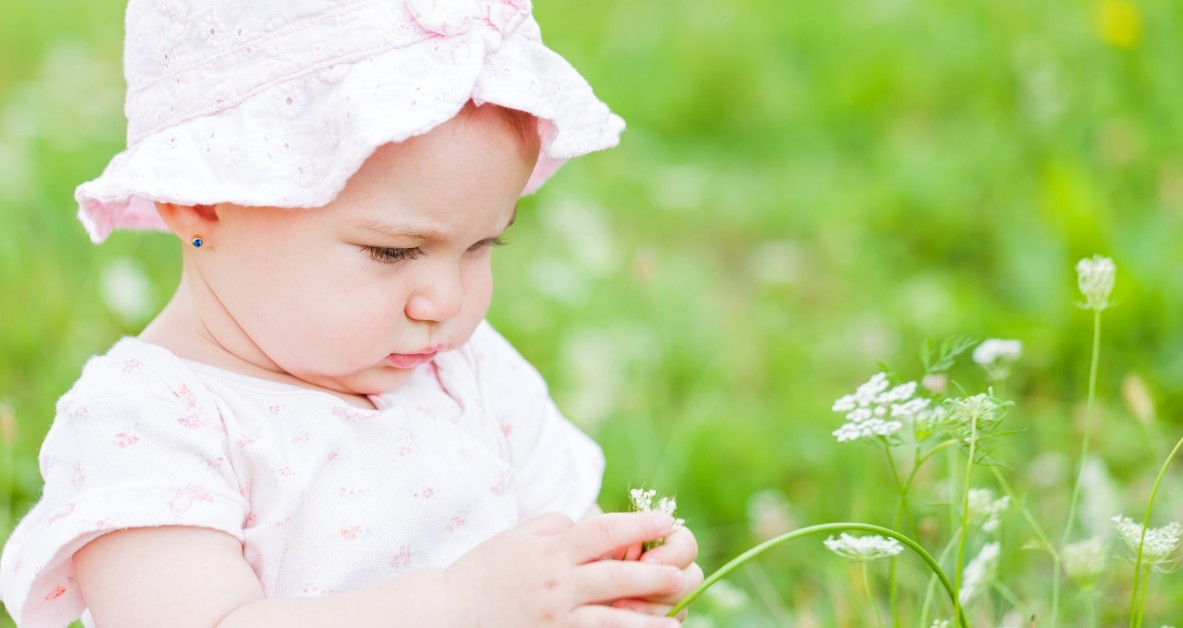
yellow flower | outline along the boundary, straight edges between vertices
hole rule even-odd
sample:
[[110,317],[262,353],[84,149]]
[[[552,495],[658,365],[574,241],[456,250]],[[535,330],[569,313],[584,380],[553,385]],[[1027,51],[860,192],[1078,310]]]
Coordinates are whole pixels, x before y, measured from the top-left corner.
[[1128,49],[1137,46],[1141,39],[1142,31],[1141,17],[1135,4],[1129,0],[1100,0],[1096,6],[1095,17],[1099,35],[1107,43],[1115,47]]

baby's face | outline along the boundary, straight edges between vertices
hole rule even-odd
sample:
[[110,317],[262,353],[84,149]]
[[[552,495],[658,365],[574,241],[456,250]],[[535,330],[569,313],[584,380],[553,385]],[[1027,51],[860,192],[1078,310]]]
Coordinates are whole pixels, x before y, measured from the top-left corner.
[[201,274],[222,307],[246,337],[240,358],[322,388],[349,394],[375,394],[395,388],[409,378],[412,369],[435,354],[464,344],[486,313],[492,293],[491,248],[513,220],[517,201],[536,160],[537,139],[525,141],[489,106],[454,119],[427,134],[400,144],[384,146],[369,158],[333,203],[318,209],[294,209],[231,207],[219,212],[220,223],[207,239],[217,253],[201,261]]

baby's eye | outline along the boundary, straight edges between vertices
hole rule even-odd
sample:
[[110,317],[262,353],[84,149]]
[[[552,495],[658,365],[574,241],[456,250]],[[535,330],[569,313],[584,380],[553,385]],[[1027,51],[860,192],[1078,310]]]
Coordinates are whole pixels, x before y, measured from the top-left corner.
[[372,259],[379,262],[388,263],[395,263],[400,261],[417,259],[425,253],[418,247],[410,248],[396,248],[386,247],[364,246],[362,250],[368,251]]
[[492,237],[478,242],[468,249],[471,251],[477,251],[491,247],[502,246],[508,243],[505,240],[499,237]]

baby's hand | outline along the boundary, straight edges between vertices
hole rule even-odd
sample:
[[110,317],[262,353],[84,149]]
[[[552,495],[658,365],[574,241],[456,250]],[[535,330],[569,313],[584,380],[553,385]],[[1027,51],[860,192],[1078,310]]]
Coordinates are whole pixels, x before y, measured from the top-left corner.
[[[635,599],[623,599],[613,603],[613,607],[627,609],[655,616],[665,616],[671,609],[676,604],[704,580],[703,570],[694,562],[698,551],[696,540],[692,532],[684,526],[677,529],[666,538],[663,544],[638,556],[641,563],[673,566],[681,570],[683,585],[677,592],[646,596]],[[626,560],[634,560],[639,553],[639,545],[625,549],[623,556]],[[677,617],[684,620],[686,614],[684,609]]]
[[[671,533],[672,519],[661,513],[613,513],[593,516],[576,523],[566,516],[553,513],[538,517],[482,543],[444,570],[443,578],[450,598],[457,600],[452,610],[455,625],[488,627],[549,626],[618,626],[622,628],[665,628],[679,625],[675,620],[656,616],[647,609],[605,605],[623,599],[646,600],[637,604],[657,605],[659,600],[675,599],[685,590],[687,570],[680,564],[600,560],[614,549],[653,540]],[[666,544],[672,547],[659,555],[690,564],[696,552],[693,536],[687,533],[688,540],[678,540],[675,533]]]

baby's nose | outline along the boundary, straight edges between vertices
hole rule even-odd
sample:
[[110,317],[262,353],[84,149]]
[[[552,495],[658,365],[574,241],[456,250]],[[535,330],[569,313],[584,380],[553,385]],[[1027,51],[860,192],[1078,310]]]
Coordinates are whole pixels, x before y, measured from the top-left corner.
[[409,297],[406,306],[406,315],[411,319],[430,322],[441,322],[453,318],[460,312],[463,305],[463,283],[461,273],[457,270],[434,273],[424,279],[417,289]]

